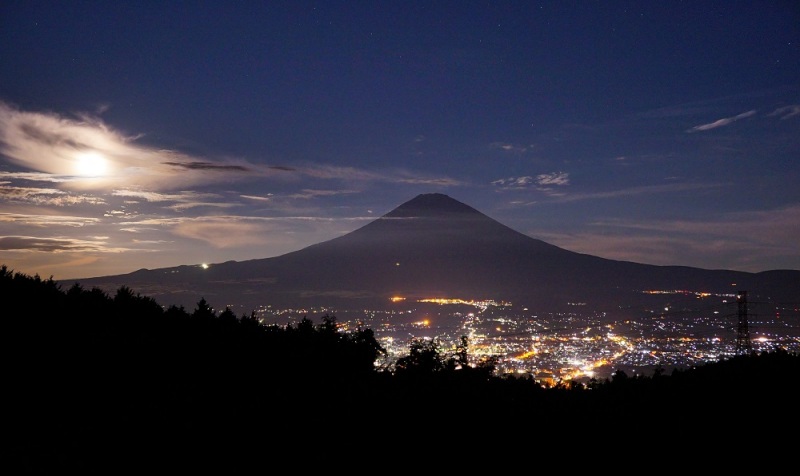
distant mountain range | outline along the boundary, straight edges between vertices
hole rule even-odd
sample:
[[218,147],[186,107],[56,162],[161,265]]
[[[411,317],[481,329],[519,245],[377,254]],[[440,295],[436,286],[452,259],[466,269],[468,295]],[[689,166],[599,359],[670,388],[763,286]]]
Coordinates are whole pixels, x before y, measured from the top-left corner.
[[345,309],[378,309],[391,307],[393,297],[404,297],[406,302],[431,298],[502,301],[542,312],[592,311],[635,316],[651,308],[657,310],[681,300],[685,306],[702,299],[696,293],[708,293],[718,302],[747,290],[749,300],[777,304],[800,301],[800,270],[778,270],[755,273],[676,266],[659,266],[607,259],[569,251],[517,232],[469,206],[446,195],[435,193],[419,195],[365,226],[343,236],[276,257],[212,264],[208,268],[192,265],[136,271],[128,274],[62,281],[66,286],[77,282],[85,288],[97,287],[112,293],[124,285],[141,294],[155,298],[162,305],[179,305],[191,310],[202,296],[215,308],[229,307],[247,312],[269,304],[274,308],[307,308],[318,306]]

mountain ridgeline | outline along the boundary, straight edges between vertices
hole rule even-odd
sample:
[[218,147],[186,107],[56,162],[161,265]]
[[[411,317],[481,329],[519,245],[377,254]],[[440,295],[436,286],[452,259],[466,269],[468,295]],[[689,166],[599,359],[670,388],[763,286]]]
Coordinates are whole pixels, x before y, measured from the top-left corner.
[[379,218],[348,234],[276,257],[214,264],[207,269],[194,265],[138,271],[128,274],[67,281],[112,292],[123,284],[169,305],[192,306],[201,296],[213,302],[237,305],[247,310],[266,305],[297,308],[321,306],[357,309],[389,307],[391,297],[401,296],[409,300],[428,298],[449,298],[502,301],[543,312],[562,312],[580,307],[595,312],[607,312],[619,317],[634,316],[653,306],[662,306],[663,298],[657,303],[645,290],[672,290],[735,295],[740,290],[748,291],[752,300],[775,302],[795,302],[800,294],[800,270],[778,270],[756,273],[677,266],[660,266],[613,260],[566,250],[511,229],[471,207],[444,194],[433,193],[419,195]]

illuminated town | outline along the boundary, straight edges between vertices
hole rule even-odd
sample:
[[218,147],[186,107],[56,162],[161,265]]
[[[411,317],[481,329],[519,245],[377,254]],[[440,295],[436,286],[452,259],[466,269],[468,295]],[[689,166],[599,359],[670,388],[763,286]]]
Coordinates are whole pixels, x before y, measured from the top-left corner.
[[[649,294],[672,294],[681,293],[714,304],[699,311],[665,308],[642,313],[641,318],[617,320],[605,313],[592,313],[582,308],[580,312],[541,315],[526,309],[515,309],[512,303],[489,300],[434,298],[411,301],[401,297],[393,297],[391,309],[380,310],[286,309],[261,308],[257,313],[262,323],[280,325],[295,324],[305,317],[314,320],[315,316],[334,316],[341,332],[351,332],[357,329],[371,329],[388,354],[375,365],[389,370],[397,359],[407,355],[412,339],[435,339],[443,356],[452,353],[463,336],[467,336],[469,357],[475,363],[487,358],[495,359],[496,373],[531,377],[545,385],[607,379],[620,369],[629,376],[641,375],[650,376],[657,371],[668,372],[717,361],[736,355],[742,349],[737,347],[737,334],[740,330],[734,295],[719,296],[681,291],[643,291]],[[747,329],[751,352],[781,350],[800,352],[800,314],[797,309],[771,309],[769,314],[750,314]]]

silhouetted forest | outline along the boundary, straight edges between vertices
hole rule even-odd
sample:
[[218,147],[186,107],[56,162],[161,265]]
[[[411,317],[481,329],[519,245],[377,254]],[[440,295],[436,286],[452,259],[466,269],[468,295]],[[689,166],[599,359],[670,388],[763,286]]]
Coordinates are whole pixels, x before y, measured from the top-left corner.
[[621,370],[608,380],[544,387],[530,378],[494,375],[494,361],[468,366],[469,344],[465,337],[456,352],[445,353],[432,341],[413,341],[406,356],[388,370],[375,366],[383,351],[370,328],[344,334],[338,330],[335,316],[326,316],[316,323],[306,318],[294,326],[261,325],[254,315],[237,316],[227,308],[217,312],[201,297],[193,310],[164,306],[123,286],[112,296],[96,289],[83,289],[78,283],[65,291],[53,280],[23,274],[1,267],[0,280],[3,416],[2,463],[20,472],[117,468],[150,468],[157,462],[186,469],[191,464],[208,469],[209,465],[280,456],[280,448],[322,445],[364,451],[387,445],[398,451],[399,434],[404,444],[464,446],[469,434],[496,439],[516,429],[535,429],[540,436],[567,428],[573,435],[589,430],[595,436],[609,429],[702,431],[705,425],[761,419],[797,420],[796,392],[790,389],[800,373],[800,356],[785,352],[740,356],[696,368],[629,377]]

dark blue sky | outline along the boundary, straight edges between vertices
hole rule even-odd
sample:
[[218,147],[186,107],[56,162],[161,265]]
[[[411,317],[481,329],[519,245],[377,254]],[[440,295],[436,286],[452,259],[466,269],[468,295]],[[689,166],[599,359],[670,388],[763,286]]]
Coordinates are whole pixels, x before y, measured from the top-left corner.
[[0,8],[0,259],[18,271],[65,278],[118,274],[137,269],[274,256],[352,231],[421,193],[443,192],[526,234],[574,251],[645,263],[756,271],[800,267],[800,7],[796,1],[544,2],[73,2],[5,1]]

